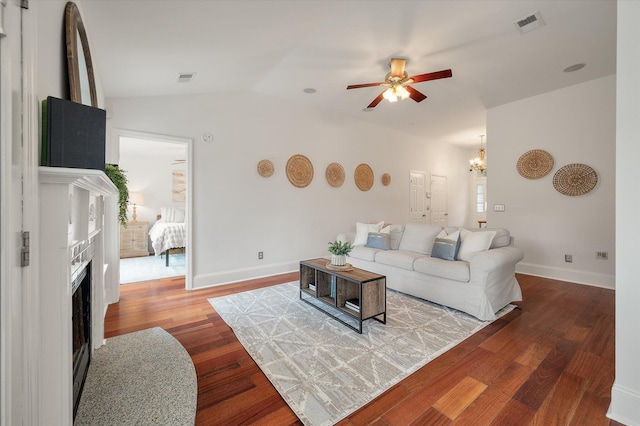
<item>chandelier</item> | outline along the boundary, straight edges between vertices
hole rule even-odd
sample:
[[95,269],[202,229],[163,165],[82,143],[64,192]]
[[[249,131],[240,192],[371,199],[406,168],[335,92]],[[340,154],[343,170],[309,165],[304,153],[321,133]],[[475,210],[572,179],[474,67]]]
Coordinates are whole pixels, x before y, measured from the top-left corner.
[[479,136],[481,139],[480,148],[478,151],[478,155],[476,158],[469,160],[470,166],[470,171],[476,170],[483,173],[486,169],[486,153],[483,142],[484,134]]

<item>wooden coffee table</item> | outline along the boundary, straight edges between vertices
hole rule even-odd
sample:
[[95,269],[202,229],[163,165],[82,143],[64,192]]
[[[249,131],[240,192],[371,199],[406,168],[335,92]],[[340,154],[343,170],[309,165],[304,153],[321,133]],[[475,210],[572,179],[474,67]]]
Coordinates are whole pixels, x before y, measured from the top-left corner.
[[[356,268],[346,271],[335,270],[328,267],[329,260],[321,258],[300,261],[300,299],[361,334],[363,321],[372,318],[386,325],[386,277],[381,275]],[[356,327],[339,317],[343,313],[357,321],[358,326]]]

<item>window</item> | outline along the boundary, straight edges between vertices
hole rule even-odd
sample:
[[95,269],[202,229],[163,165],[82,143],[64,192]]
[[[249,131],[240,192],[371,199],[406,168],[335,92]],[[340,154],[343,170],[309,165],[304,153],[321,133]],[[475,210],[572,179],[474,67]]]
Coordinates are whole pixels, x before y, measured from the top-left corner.
[[476,187],[476,212],[479,213],[484,213],[486,210],[486,206],[485,191],[484,184],[477,184]]

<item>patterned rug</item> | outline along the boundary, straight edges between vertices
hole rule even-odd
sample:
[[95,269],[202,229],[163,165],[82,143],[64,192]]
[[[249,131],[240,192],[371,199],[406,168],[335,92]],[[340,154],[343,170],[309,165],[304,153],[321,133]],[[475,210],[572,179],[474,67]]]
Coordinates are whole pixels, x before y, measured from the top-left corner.
[[150,256],[120,259],[120,284],[144,281],[171,277],[185,275],[185,254],[171,254],[169,267],[165,266],[165,258],[158,256]]
[[[374,399],[386,390],[452,347],[489,324],[461,312],[392,291],[387,290],[387,325],[369,319],[364,323],[362,336],[299,299],[298,283],[294,282],[208,300],[222,318],[234,331],[238,339],[302,422],[307,425],[329,425],[335,423]],[[508,305],[497,316],[504,315],[515,307]]]

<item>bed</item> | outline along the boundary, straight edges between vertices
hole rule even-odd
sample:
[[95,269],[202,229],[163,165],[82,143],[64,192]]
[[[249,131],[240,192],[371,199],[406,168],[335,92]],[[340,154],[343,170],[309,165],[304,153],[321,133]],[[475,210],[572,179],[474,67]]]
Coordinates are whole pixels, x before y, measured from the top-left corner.
[[165,266],[169,266],[169,255],[171,249],[182,248],[186,248],[186,228],[184,210],[173,208],[162,208],[158,219],[148,232],[151,240],[153,249],[156,256],[165,255]]

